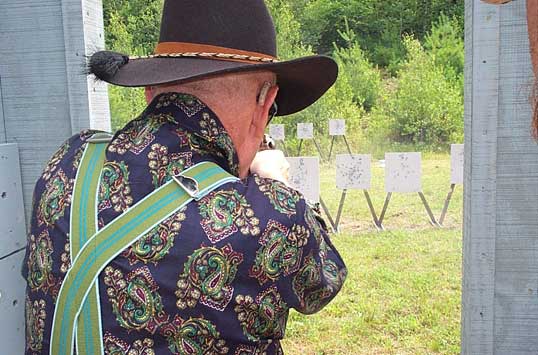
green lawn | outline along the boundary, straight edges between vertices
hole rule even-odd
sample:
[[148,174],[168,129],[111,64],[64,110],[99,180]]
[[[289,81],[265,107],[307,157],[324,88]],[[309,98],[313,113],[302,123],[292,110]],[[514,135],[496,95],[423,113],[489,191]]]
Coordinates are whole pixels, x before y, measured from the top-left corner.
[[[348,194],[343,216],[342,233],[332,237],[348,266],[349,275],[342,291],[324,310],[314,316],[304,316],[293,311],[289,318],[286,337],[283,343],[287,354],[459,354],[461,279],[461,239],[462,187],[457,186],[443,229],[432,228],[417,194],[394,194],[386,216],[386,232],[375,232],[365,200],[361,191],[354,191]],[[450,164],[449,156],[445,154],[423,155],[423,190],[437,218],[441,210],[449,188]],[[325,165],[322,170],[322,196],[334,215],[337,209],[340,192],[335,187],[334,165]],[[371,196],[378,214],[381,209],[385,195],[383,191],[384,181],[383,169],[375,161],[373,169]]]

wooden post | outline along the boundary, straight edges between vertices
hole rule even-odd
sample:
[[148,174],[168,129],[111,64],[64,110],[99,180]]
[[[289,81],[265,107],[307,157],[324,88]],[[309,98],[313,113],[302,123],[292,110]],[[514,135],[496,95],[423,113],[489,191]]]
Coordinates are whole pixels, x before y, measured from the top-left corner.
[[0,321],[0,341],[2,345],[2,353],[9,354],[24,354],[24,338],[25,330],[24,323],[25,281],[21,275],[22,260],[24,256],[24,247],[26,243],[26,234],[23,202],[18,149],[16,144],[0,144],[0,236],[1,240],[0,247],[0,313],[2,317]]
[[530,134],[531,111],[530,98],[533,82],[526,22],[526,9],[524,0],[501,6],[485,4],[478,0],[466,0],[465,135],[465,160],[462,323],[462,355],[511,354],[534,354],[538,353],[538,258],[538,145],[532,141]]
[[110,130],[107,87],[84,75],[85,56],[104,47],[103,21],[101,0],[51,0],[45,1],[31,0],[22,2],[18,0],[1,0],[0,5],[0,92],[3,116],[0,125],[0,143],[17,143],[19,147],[25,207],[28,217],[34,185],[46,161],[67,138],[83,129],[90,128]]

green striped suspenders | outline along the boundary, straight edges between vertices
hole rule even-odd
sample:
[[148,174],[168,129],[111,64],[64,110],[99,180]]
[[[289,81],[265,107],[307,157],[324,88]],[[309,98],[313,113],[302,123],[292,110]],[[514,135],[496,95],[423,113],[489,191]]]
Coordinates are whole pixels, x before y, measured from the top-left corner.
[[50,355],[72,355],[75,341],[78,355],[104,354],[102,339],[101,320],[97,277],[109,262],[155,226],[193,200],[198,200],[216,188],[226,183],[239,180],[214,163],[206,162],[200,163],[186,170],[147,196],[103,228],[97,232],[97,198],[99,182],[109,135],[98,133],[89,139],[81,160],[75,182],[72,201],[69,239],[72,264],[63,282],[57,299],[50,342]]

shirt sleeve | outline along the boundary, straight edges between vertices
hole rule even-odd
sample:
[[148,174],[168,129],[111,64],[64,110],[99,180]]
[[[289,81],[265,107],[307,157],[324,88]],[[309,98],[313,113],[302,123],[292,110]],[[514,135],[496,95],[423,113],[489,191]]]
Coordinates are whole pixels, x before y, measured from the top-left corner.
[[312,314],[318,312],[330,302],[341,289],[346,278],[347,270],[343,260],[330,240],[326,226],[319,214],[302,199],[298,203],[295,221],[288,235],[288,240],[301,248],[301,261],[298,269],[293,273],[285,277],[282,284],[283,288],[282,292],[288,305],[303,314]]

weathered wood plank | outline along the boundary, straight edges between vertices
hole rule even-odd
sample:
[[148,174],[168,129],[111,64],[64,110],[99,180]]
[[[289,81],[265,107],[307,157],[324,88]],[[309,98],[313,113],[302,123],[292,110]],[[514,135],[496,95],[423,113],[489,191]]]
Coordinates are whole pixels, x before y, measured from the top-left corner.
[[106,86],[87,78],[83,72],[84,56],[104,45],[101,0],[2,0],[0,4],[0,73],[2,77],[2,94],[6,141],[19,143],[25,207],[28,215],[35,182],[46,162],[62,142],[75,133],[86,128],[109,129],[109,112]]
[[[495,294],[495,349],[497,354],[536,354],[538,350],[538,340],[535,327],[538,323],[538,154],[538,147],[532,140],[530,134],[530,124],[532,112],[530,102],[532,91],[533,78],[528,39],[525,2],[515,2],[507,6],[502,6],[500,14],[500,77],[498,130],[504,135],[499,140],[497,157],[497,228]],[[515,226],[519,226],[517,234],[509,231]]]
[[5,123],[3,109],[2,88],[1,71],[0,73],[0,144],[5,143],[6,141]]
[[494,311],[495,245],[496,225],[496,169],[498,98],[499,71],[499,9],[482,3],[478,0],[466,0],[465,7],[466,26],[465,33],[466,61],[465,78],[465,163],[463,247],[463,268],[462,327],[462,354],[494,354],[494,341],[493,337],[495,316]]
[[0,323],[0,342],[2,349],[2,354],[23,354],[25,346],[25,321],[24,317],[25,303],[25,288],[26,284],[21,275],[21,267],[24,256],[24,250],[0,261],[0,314],[2,315]]
[[0,244],[0,258],[5,256],[12,252],[21,248],[26,244],[26,233],[24,211],[24,207],[22,199],[22,182],[20,173],[19,154],[16,144],[0,144]]
[[530,137],[531,106],[529,101],[533,83],[527,31],[525,2],[513,2],[502,7],[487,5],[477,0],[467,0],[466,5],[466,77],[466,98],[465,122],[466,136],[466,176],[464,230],[464,266],[462,332],[462,354],[536,354],[538,350],[538,338],[535,333],[538,319],[538,147]]

